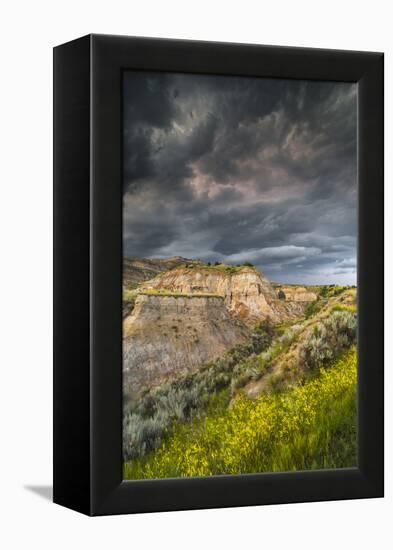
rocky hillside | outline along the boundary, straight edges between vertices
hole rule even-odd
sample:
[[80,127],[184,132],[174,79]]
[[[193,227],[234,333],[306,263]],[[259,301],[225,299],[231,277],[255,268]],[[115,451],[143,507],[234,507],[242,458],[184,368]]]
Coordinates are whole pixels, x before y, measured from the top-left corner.
[[173,292],[192,294],[193,293],[211,293],[221,295],[224,299],[225,305],[230,313],[235,317],[243,320],[248,323],[256,323],[269,317],[273,322],[282,322],[292,318],[302,313],[306,304],[316,299],[316,295],[312,293],[302,292],[284,294],[281,300],[267,278],[256,267],[246,266],[237,267],[220,265],[215,266],[196,265],[188,267],[180,267],[161,273],[153,279],[142,284],[141,288],[148,290],[156,290],[163,289]]
[[256,268],[250,265],[236,266],[204,264],[200,261],[175,257],[166,260],[129,258],[124,261],[123,308],[123,362],[125,394],[130,397],[147,388],[151,388],[194,371],[211,360],[219,358],[232,348],[250,338],[253,327],[268,319],[275,324],[293,321],[303,314],[307,304],[316,299],[316,295],[302,287],[278,289],[273,287],[269,280]]
[[[314,468],[321,459],[321,467],[342,467],[356,462],[356,357],[357,307],[356,288],[335,285],[306,287],[318,296],[309,306],[302,317],[274,326],[266,321],[250,332],[243,324],[244,338],[241,343],[207,364],[185,368],[191,357],[198,357],[189,343],[193,338],[192,325],[185,326],[180,315],[193,313],[198,326],[203,326],[199,336],[216,346],[215,334],[221,339],[232,328],[233,316],[225,314],[225,300],[212,295],[170,295],[153,291],[145,296],[137,295],[139,312],[134,323],[128,325],[130,339],[127,349],[132,356],[132,338],[137,324],[142,332],[135,341],[143,343],[145,337],[144,328],[149,325],[153,332],[162,319],[161,313],[154,322],[153,303],[162,312],[168,307],[167,321],[179,321],[171,326],[187,343],[187,353],[174,336],[170,337],[172,348],[164,350],[170,354],[175,350],[182,359],[176,366],[180,374],[176,377],[176,369],[162,370],[156,363],[150,365],[142,350],[131,374],[125,373],[123,448],[126,463],[125,478],[193,476],[227,472],[271,471],[280,463],[282,471],[291,470],[294,463],[299,469]],[[150,386],[133,400],[129,390],[134,389],[134,376]],[[323,432],[330,444],[324,444],[322,459],[314,441],[320,442]],[[283,452],[275,452],[278,432],[283,439]],[[287,435],[294,439],[293,456],[289,453]],[[228,466],[217,466],[217,459],[225,459],[230,452]],[[152,352],[158,359],[153,337],[144,343],[153,346]],[[158,329],[159,345],[169,339]],[[222,441],[219,452],[212,458],[211,449],[215,448]],[[258,464],[254,460],[258,449],[262,449]],[[267,451],[274,454],[266,467]],[[241,470],[245,457],[251,461]],[[212,322],[206,324],[206,309]],[[257,444],[252,443],[253,434],[258,436]],[[318,402],[324,410],[321,420]],[[302,287],[292,286],[299,289],[296,294],[303,293]],[[233,460],[237,460],[236,469],[232,469]],[[350,394],[343,391],[350,384]],[[263,433],[268,438],[262,445]],[[191,305],[184,304],[186,299],[191,300]],[[146,361],[148,372],[142,367]],[[156,379],[165,381],[160,386]],[[317,421],[315,430],[312,421]]]
[[143,389],[155,387],[166,381],[196,370],[205,363],[222,355],[234,346],[247,340],[250,333],[249,329],[245,324],[231,316],[227,308],[223,297],[215,295],[192,295],[148,294],[138,293],[133,311],[123,322],[123,381],[125,394],[129,397],[134,396]]
[[166,259],[150,259],[135,257],[125,257],[123,261],[123,286],[127,289],[133,289],[143,282],[153,278],[162,272],[167,271],[180,266],[195,264],[200,264],[200,261],[183,258],[179,256]]
[[342,330],[337,341],[328,343],[323,340],[326,335],[326,324],[331,321],[332,315],[346,313],[356,316],[357,306],[357,293],[356,289],[348,287],[338,293],[325,298],[319,296],[312,314],[309,318],[298,320],[287,328],[286,332],[272,346],[273,353],[269,350],[265,355],[268,359],[269,366],[264,375],[256,381],[252,381],[243,389],[248,397],[253,398],[272,386],[272,382],[276,385],[287,385],[295,380],[304,369],[304,359],[302,355],[305,342],[309,341],[313,353],[325,354],[329,352],[333,353],[340,351],[340,346],[344,349],[354,342],[348,341],[349,331],[347,326],[337,327]]
[[290,285],[292,286],[280,285],[276,285],[277,289],[278,289],[277,294],[278,297],[286,301],[293,302],[301,302],[303,303],[315,301],[317,298],[317,294],[302,286],[298,286]]

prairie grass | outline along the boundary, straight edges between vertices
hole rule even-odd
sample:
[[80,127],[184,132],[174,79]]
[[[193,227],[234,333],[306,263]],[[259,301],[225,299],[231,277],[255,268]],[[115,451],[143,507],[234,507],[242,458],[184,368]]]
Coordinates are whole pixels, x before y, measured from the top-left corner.
[[130,301],[135,299],[138,293],[136,290],[132,290],[124,288],[123,289],[123,294],[122,292],[123,297],[123,301]]
[[345,304],[336,304],[332,307],[331,311],[333,312],[338,311],[346,311],[352,313],[356,313],[357,311],[357,307],[355,304],[351,305]]
[[214,297],[223,299],[222,295],[215,293],[203,293],[205,292],[188,293],[177,291],[160,288],[151,288],[129,289],[123,288],[123,301],[129,301],[134,300],[139,295],[157,296],[172,297],[183,297],[187,298],[202,297]]
[[330,468],[336,468],[356,466],[356,352],[354,346],[328,367],[312,372],[306,381],[280,391],[264,394],[254,400],[247,399],[240,391],[230,407],[220,406],[220,399],[226,401],[225,391],[217,394],[215,403],[211,403],[206,413],[186,424],[177,423],[172,430],[171,436],[163,442],[160,448],[145,457],[124,463],[124,479],[131,479],[201,476]]

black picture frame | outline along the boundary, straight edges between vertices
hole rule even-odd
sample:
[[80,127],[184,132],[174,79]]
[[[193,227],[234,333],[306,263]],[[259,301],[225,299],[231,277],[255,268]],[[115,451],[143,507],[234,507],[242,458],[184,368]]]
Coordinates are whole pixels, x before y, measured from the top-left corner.
[[[345,499],[382,497],[384,484],[383,340],[383,53],[376,53],[217,43],[101,35],[89,35],[54,48],[54,502],[89,515],[98,515]],[[121,87],[123,69],[257,76],[276,78],[358,82],[358,171],[359,193],[358,272],[359,337],[358,350],[358,468],[191,478],[130,481],[122,481],[122,350],[121,346],[122,238],[122,130]]]

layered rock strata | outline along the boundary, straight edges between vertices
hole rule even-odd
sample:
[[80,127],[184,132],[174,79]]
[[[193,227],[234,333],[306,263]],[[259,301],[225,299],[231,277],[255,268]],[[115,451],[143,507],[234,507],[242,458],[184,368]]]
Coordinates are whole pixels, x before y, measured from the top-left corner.
[[213,293],[222,296],[227,309],[232,315],[249,323],[256,323],[268,318],[275,322],[280,322],[297,315],[301,313],[301,307],[279,300],[274,289],[267,278],[259,271],[252,267],[243,267],[232,271],[201,267],[176,268],[158,275],[153,279],[142,284],[141,288],[147,290],[165,289],[170,291],[189,294],[196,293]]
[[125,393],[130,396],[136,395],[145,388],[151,388],[182,375],[194,371],[204,364],[221,356],[236,345],[246,341],[250,334],[250,330],[245,324],[231,316],[225,304],[224,298],[219,296],[181,296],[138,294],[133,311],[123,322],[123,380]]

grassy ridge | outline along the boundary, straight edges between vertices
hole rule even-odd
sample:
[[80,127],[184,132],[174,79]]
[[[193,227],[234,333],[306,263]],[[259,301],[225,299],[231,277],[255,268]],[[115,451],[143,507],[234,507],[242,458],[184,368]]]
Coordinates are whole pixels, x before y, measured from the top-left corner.
[[174,429],[171,437],[155,452],[143,459],[138,459],[124,464],[124,479],[176,477],[283,471],[322,468],[336,468],[356,465],[356,350],[352,347],[329,367],[320,370],[319,374],[305,382],[282,391],[262,395],[256,400],[247,399],[240,393],[229,410],[219,405],[220,396],[206,414],[188,424],[178,424]]
[[177,291],[170,290],[161,288],[142,288],[140,289],[129,290],[127,289],[123,289],[123,301],[130,300],[134,300],[139,295],[141,295],[171,297],[197,298],[208,297],[224,299],[222,295],[216,293],[200,292],[195,292],[189,293]]
[[244,263],[243,265],[239,265],[225,264],[216,262],[215,264],[207,263],[192,265],[185,265],[186,269],[209,270],[218,271],[232,274],[237,273],[242,271],[246,268],[250,268],[259,272],[259,271],[256,267],[249,263]]

